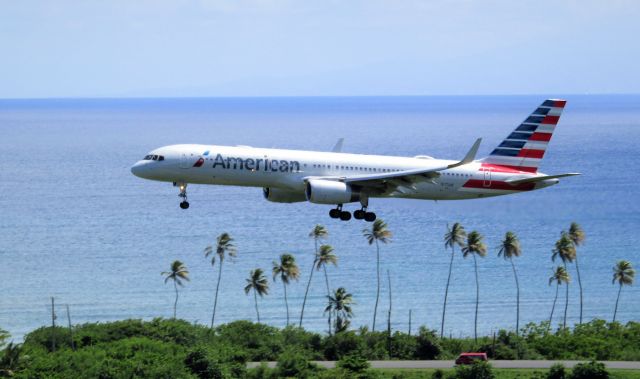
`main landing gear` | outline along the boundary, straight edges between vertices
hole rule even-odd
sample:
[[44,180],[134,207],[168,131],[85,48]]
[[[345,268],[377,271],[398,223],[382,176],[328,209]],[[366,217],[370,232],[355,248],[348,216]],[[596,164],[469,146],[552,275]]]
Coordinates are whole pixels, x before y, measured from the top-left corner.
[[[338,218],[343,221],[347,221],[351,219],[351,213],[347,211],[342,211],[342,204],[340,204],[335,208],[330,210],[329,215],[331,218],[338,219]],[[363,219],[368,222],[373,222],[376,218],[376,214],[372,212],[367,212],[365,206],[361,209],[353,212],[353,217],[356,219],[361,220]]]
[[189,207],[189,203],[187,200],[187,193],[186,188],[187,190],[187,184],[185,183],[174,183],[174,186],[178,186],[180,190],[180,192],[178,196],[183,199],[179,204],[180,208],[183,209],[188,209]]

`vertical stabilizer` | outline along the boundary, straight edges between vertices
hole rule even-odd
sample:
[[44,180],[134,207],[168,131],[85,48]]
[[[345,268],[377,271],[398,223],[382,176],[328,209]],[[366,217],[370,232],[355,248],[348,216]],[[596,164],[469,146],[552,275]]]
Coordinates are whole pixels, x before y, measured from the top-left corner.
[[481,160],[482,164],[495,165],[524,172],[537,172],[539,166],[566,103],[566,100],[552,99],[546,100],[503,141],[500,145],[495,148],[489,156]]

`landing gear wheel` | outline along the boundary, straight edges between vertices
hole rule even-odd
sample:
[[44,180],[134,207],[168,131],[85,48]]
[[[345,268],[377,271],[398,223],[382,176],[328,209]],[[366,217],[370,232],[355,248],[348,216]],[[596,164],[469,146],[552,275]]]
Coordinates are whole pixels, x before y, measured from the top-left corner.
[[353,215],[354,219],[360,220],[364,219],[365,215],[365,211],[363,210],[357,210],[353,212]]
[[341,211],[340,214],[340,220],[345,221],[347,221],[351,219],[351,213],[347,211]]
[[182,201],[180,204],[180,208],[183,209],[188,209],[189,207],[189,202],[186,201]]
[[366,212],[364,216],[364,220],[368,222],[372,222],[376,220],[376,214],[372,212]]
[[334,219],[340,218],[340,213],[342,212],[338,209],[331,209],[329,213],[329,216]]

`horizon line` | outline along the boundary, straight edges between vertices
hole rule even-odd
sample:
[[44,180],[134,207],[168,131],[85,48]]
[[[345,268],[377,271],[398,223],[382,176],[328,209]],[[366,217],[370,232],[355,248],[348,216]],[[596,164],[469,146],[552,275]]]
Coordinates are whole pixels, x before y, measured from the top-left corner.
[[0,97],[0,101],[27,101],[31,100],[35,101],[44,100],[158,100],[181,99],[252,99],[291,98],[369,98],[396,97],[400,98],[419,97],[517,97],[540,96],[544,97],[553,96],[565,97],[572,96],[639,96],[640,92],[632,93],[604,93],[567,93],[552,95],[548,93],[527,93],[505,94],[405,94],[383,95],[281,95],[209,95],[165,96],[71,96],[45,97]]

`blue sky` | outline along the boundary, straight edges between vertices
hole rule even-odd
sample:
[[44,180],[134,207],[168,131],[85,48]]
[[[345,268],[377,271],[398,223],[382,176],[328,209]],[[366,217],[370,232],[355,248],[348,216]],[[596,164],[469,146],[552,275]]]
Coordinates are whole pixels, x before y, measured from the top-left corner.
[[322,0],[254,0],[188,1],[146,0],[72,1],[0,0],[0,98],[68,97],[366,95],[640,93],[640,0],[580,1],[512,1]]

